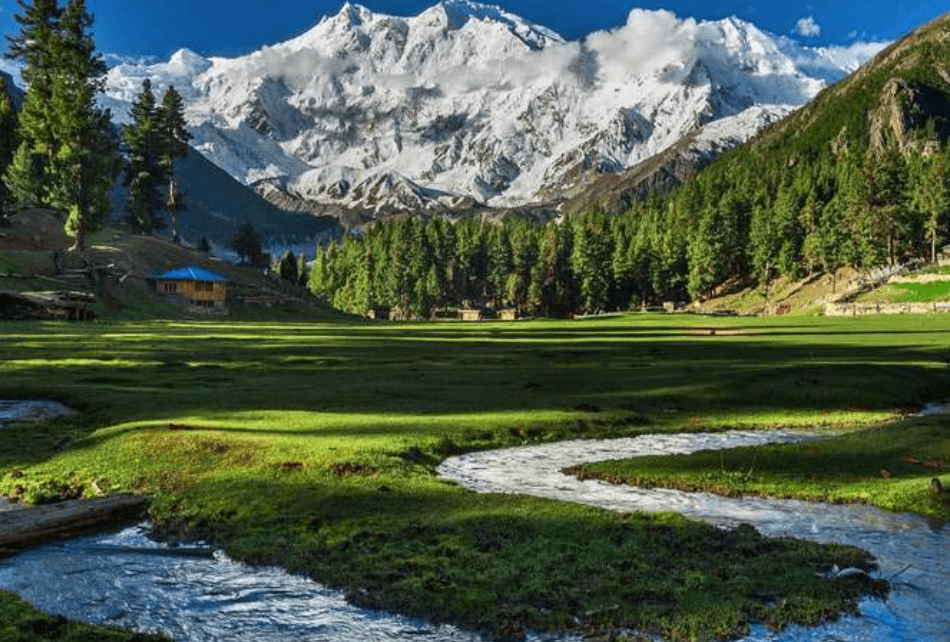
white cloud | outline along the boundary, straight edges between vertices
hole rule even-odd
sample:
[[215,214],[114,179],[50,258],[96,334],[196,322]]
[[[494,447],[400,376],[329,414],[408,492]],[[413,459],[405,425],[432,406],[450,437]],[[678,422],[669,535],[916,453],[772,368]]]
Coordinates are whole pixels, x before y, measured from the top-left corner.
[[697,24],[693,19],[681,20],[673,13],[665,10],[653,11],[634,9],[629,14],[627,24],[619,29],[595,32],[587,37],[586,46],[597,56],[602,77],[621,78],[637,75],[668,67],[681,68],[686,67],[695,55]]
[[818,37],[821,33],[821,27],[812,16],[809,16],[801,19],[796,23],[795,32],[804,37]]

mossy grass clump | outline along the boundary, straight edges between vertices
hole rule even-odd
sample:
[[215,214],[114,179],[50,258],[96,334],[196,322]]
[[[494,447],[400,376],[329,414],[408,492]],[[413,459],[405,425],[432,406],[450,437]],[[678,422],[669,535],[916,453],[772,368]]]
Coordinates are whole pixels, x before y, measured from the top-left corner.
[[69,621],[64,618],[41,613],[12,593],[0,590],[0,641],[9,642],[171,642],[169,638],[160,635],[139,633],[97,625],[92,625]]
[[570,470],[582,478],[597,478],[630,485],[710,492],[731,497],[753,495],[826,501],[838,503],[867,503],[887,510],[912,512],[943,521],[950,519],[950,494],[943,488],[950,485],[950,426],[945,415],[896,421],[818,440],[799,443],[744,447],[721,451],[659,457],[640,457],[628,460],[585,464]]
[[605,631],[639,628],[677,639],[712,639],[740,635],[751,622],[816,622],[853,608],[858,596],[884,587],[844,583],[815,576],[833,565],[871,568],[872,561],[855,549],[763,538],[749,529],[728,533],[672,515],[626,515],[532,498],[474,494],[437,478],[434,470],[445,457],[468,451],[555,440],[638,435],[653,432],[869,425],[912,410],[950,390],[946,362],[950,317],[867,319],[768,319],[632,315],[604,319],[474,324],[369,324],[361,322],[181,321],[103,321],[87,324],[11,323],[0,326],[0,378],[3,398],[48,397],[80,410],[81,417],[4,427],[0,448],[0,494],[30,502],[131,491],[149,496],[152,517],[166,537],[203,537],[245,562],[280,565],[344,590],[354,602],[449,622],[507,638],[527,629]]

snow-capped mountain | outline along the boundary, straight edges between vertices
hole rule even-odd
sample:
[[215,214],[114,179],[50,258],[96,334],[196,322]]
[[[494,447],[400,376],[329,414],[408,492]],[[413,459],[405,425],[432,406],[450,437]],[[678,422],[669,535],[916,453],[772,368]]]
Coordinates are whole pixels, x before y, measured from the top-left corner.
[[322,212],[345,211],[379,215],[391,211],[469,210],[480,205],[503,207],[555,201],[577,192],[596,175],[629,169],[689,136],[700,149],[721,149],[745,140],[765,124],[782,117],[867,60],[884,45],[866,44],[846,49],[809,49],[733,18],[715,22],[680,19],[668,12],[633,10],[625,26],[570,43],[552,31],[494,7],[461,0],[448,0],[410,18],[382,15],[351,3],[298,37],[238,58],[205,58],[183,49],[161,64],[129,62],[112,67],[107,80],[108,105],[121,116],[147,76],[159,92],[172,83],[184,95],[194,146],[219,167],[283,206]]

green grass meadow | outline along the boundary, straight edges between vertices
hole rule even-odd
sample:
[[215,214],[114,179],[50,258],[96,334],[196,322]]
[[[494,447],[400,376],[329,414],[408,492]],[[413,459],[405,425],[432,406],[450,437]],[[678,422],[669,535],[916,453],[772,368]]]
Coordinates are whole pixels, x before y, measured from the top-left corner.
[[871,300],[889,303],[897,303],[918,302],[922,303],[943,302],[950,300],[950,276],[947,281],[943,281],[915,283],[898,283],[885,285],[871,293],[859,297],[858,301]]
[[[573,321],[383,324],[354,321],[101,321],[82,324],[12,322],[0,324],[0,398],[54,398],[82,411],[79,418],[0,428],[0,494],[28,502],[129,491],[148,495],[152,517],[166,536],[201,536],[250,563],[278,564],[343,590],[356,603],[454,623],[502,639],[517,639],[527,629],[609,632],[631,626],[677,640],[720,639],[744,632],[750,622],[818,622],[853,608],[858,595],[884,587],[826,581],[814,573],[831,565],[869,566],[864,554],[851,548],[763,538],[750,528],[726,533],[675,515],[620,514],[527,497],[474,494],[434,476],[439,461],[454,453],[540,441],[688,430],[795,428],[850,433],[864,428],[902,430],[894,420],[950,393],[950,316],[771,319],[627,315]],[[918,425],[937,434],[915,451],[924,459],[946,458],[947,424],[939,419]],[[914,499],[882,502],[894,509],[920,509]],[[905,483],[911,473],[901,473],[873,484]]]

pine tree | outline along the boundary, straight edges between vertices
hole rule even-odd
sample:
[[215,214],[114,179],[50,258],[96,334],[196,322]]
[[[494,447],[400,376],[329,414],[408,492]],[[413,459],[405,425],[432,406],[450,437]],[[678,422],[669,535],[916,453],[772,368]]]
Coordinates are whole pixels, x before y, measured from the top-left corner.
[[609,238],[605,232],[603,215],[594,213],[584,216],[574,230],[571,266],[580,288],[581,304],[585,313],[593,313],[605,311],[608,301],[610,282],[609,274],[612,249]]
[[776,260],[778,256],[782,238],[776,234],[772,211],[768,208],[758,207],[753,212],[750,230],[749,249],[751,256],[752,269],[764,296],[768,300],[771,283],[774,276]]
[[84,251],[87,234],[95,231],[107,222],[111,208],[110,191],[119,169],[118,144],[112,128],[110,112],[98,108],[96,100],[104,85],[105,63],[95,49],[95,43],[90,31],[94,20],[86,9],[85,0],[70,0],[62,14],[59,26],[58,54],[55,58],[59,74],[53,79],[52,105],[55,116],[53,131],[59,146],[48,176],[52,186],[51,203],[68,212],[66,231],[74,236],[74,250]]
[[[56,0],[36,0],[31,4],[18,0],[23,13],[14,17],[21,27],[20,33],[10,40],[10,55],[26,62],[22,73],[29,86],[20,117],[20,138],[27,145],[18,151],[16,167],[7,181],[15,183],[16,198],[58,208],[68,213],[66,229],[75,236],[74,249],[84,250],[86,234],[105,222],[110,209],[109,192],[118,168],[117,143],[112,131],[110,114],[97,108],[96,97],[102,90],[106,68],[90,33],[93,21],[84,0],[72,0],[61,10]],[[37,189],[33,195],[26,195],[24,189]],[[34,167],[38,168],[38,177],[33,176]]]
[[4,78],[0,75],[0,224],[4,220],[7,210],[12,203],[11,191],[2,180],[13,160],[19,145],[17,133],[17,117]]
[[157,108],[156,115],[157,132],[159,139],[159,161],[167,187],[166,206],[170,216],[170,229],[173,241],[180,242],[178,219],[179,212],[187,210],[185,195],[181,190],[175,172],[174,164],[176,159],[186,158],[188,154],[188,144],[192,137],[186,127],[183,99],[174,86],[169,86],[163,96],[162,104]]
[[488,284],[488,293],[491,298],[493,307],[500,307],[505,296],[508,277],[513,268],[513,256],[507,224],[492,226],[487,238],[487,252],[488,266],[487,270]]
[[315,252],[313,267],[310,272],[308,283],[308,288],[312,295],[322,300],[327,301],[327,286],[329,270],[327,256],[327,250],[318,246]]
[[159,213],[165,203],[159,190],[164,182],[160,156],[160,137],[156,115],[155,99],[149,79],[145,79],[140,93],[133,103],[130,112],[133,122],[122,132],[122,137],[128,148],[128,159],[124,184],[128,187],[128,194],[126,208],[128,222],[136,232],[148,234],[161,227],[162,223]]
[[726,263],[728,259],[726,238],[728,234],[724,229],[726,225],[721,214],[716,208],[708,207],[700,213],[695,230],[690,237],[688,249],[689,267],[689,277],[688,286],[690,295],[694,298],[706,298],[718,284],[722,283],[728,273],[728,269]]
[[7,57],[20,60],[25,64],[20,73],[28,88],[21,113],[21,125],[28,134],[22,137],[30,140],[32,151],[45,157],[47,164],[51,163],[58,149],[58,145],[53,131],[52,94],[54,77],[59,73],[57,55],[59,51],[60,31],[59,23],[62,12],[58,5],[58,0],[35,0],[31,3],[16,0],[22,12],[13,17],[20,27],[19,33],[12,37],[8,37],[9,45]]
[[920,213],[928,241],[930,258],[932,262],[936,260],[936,252],[941,220],[950,210],[950,151],[950,145],[947,152],[913,159],[912,166],[912,179],[908,181],[910,188],[910,198],[914,206]]
[[302,253],[297,256],[297,279],[296,284],[302,287],[306,286],[309,275],[306,261]]
[[237,254],[243,266],[249,262],[256,263],[263,253],[260,237],[253,225],[248,221],[244,221],[238,228],[232,238],[231,247]]
[[278,265],[278,271],[280,278],[296,285],[299,275],[298,270],[298,263],[296,258],[292,251],[288,249],[282,256]]

